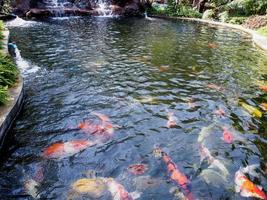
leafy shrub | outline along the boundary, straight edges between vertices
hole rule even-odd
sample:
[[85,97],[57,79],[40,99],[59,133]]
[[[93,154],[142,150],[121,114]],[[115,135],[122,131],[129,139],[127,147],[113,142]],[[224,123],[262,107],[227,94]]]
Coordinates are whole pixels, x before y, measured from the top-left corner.
[[227,3],[228,8],[231,12],[232,13],[236,15],[247,15],[245,16],[256,14],[265,14],[267,10],[267,1],[265,0],[235,0],[228,4]]
[[201,18],[202,16],[201,12],[200,14],[197,10],[195,10],[189,6],[183,5],[179,5],[181,6],[178,6],[176,11],[175,16],[189,17],[196,18]]
[[232,24],[235,24],[240,25],[244,23],[248,18],[249,17],[233,17],[227,20],[229,21],[226,21]]

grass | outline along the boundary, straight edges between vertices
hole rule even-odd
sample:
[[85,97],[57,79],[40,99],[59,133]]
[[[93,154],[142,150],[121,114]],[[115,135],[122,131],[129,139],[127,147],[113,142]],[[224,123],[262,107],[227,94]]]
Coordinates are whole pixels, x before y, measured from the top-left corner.
[[[18,77],[19,72],[16,66],[11,58],[6,55],[3,54],[5,53],[0,52],[0,105],[6,104],[9,100],[9,97],[8,88],[12,87],[16,82]],[[3,33],[4,29],[5,29],[4,24],[1,20],[0,22],[0,49],[3,49],[3,41],[4,37]]]
[[256,31],[260,34],[260,35],[265,36],[267,37],[267,26],[265,26],[260,28]]

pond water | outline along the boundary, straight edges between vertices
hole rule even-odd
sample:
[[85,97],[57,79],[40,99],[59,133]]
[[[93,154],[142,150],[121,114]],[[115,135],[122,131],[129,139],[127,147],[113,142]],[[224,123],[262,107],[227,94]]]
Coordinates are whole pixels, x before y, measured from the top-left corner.
[[[23,69],[24,74],[26,98],[24,107],[11,132],[6,151],[1,155],[0,174],[0,192],[1,200],[10,199],[32,199],[26,182],[33,179],[38,183],[36,191],[42,199],[96,199],[87,194],[78,194],[72,191],[71,185],[79,179],[89,177],[112,177],[117,182],[123,185],[128,192],[139,191],[141,200],[151,199],[156,200],[179,199],[186,193],[180,185],[172,179],[164,161],[153,153],[155,148],[160,147],[169,157],[176,166],[190,181],[190,191],[196,199],[242,199],[241,194],[235,192],[235,173],[241,168],[252,165],[257,167],[256,176],[246,174],[254,183],[263,186],[263,191],[267,192],[267,127],[266,116],[258,105],[267,101],[267,94],[257,88],[260,83],[267,80],[267,56],[253,45],[249,36],[238,31],[187,22],[156,19],[151,20],[139,19],[98,18],[73,18],[53,19],[42,22],[32,23],[28,26],[10,27],[11,39],[15,41],[25,62],[34,69]],[[43,156],[45,149],[54,143],[71,141],[77,139],[94,141],[93,145],[75,154],[59,159],[51,159]],[[108,124],[113,124],[114,132],[104,139],[96,139],[98,134],[90,134],[82,129],[81,123],[90,120],[91,124],[102,124],[95,112],[104,114],[109,117]],[[239,102],[244,102],[257,108],[263,113],[262,117],[256,117],[248,113]],[[132,173],[128,166],[143,163],[147,169],[139,174]],[[226,168],[212,166],[211,159],[217,159]],[[111,193],[106,193],[96,198],[101,199],[112,199]],[[174,126],[167,127],[168,117],[173,119]],[[210,156],[203,155],[203,146],[210,152]],[[230,138],[226,138],[228,131]]]

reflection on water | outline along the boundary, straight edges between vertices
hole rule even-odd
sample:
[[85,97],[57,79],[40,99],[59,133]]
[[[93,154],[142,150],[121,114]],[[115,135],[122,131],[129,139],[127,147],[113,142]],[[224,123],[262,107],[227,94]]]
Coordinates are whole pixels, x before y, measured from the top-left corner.
[[[180,199],[186,196],[190,199],[242,199],[240,191],[235,192],[235,182],[240,183],[234,177],[243,173],[254,183],[263,187],[263,191],[267,191],[266,167],[267,157],[267,126],[265,113],[259,106],[267,101],[267,94],[258,88],[259,83],[266,84],[267,72],[267,60],[265,55],[253,46],[249,37],[241,33],[220,28],[209,27],[189,22],[159,20],[104,18],[72,18],[68,20],[59,20],[55,19],[34,25],[11,28],[11,37],[21,51],[21,57],[31,63],[38,65],[39,70],[29,74],[25,77],[26,97],[25,106],[12,131],[9,140],[9,146],[2,158],[0,170],[0,189],[1,199],[30,199],[29,195],[46,199],[78,199],[87,198],[112,199],[118,190],[125,194],[142,199]],[[255,172],[249,175],[242,169],[249,165],[257,166]]]

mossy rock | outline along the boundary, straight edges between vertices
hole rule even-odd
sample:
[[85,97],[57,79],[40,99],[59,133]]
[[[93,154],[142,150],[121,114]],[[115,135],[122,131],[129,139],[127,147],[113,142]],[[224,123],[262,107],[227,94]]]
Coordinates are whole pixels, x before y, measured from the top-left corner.
[[211,9],[210,9],[208,10],[207,10],[203,13],[202,18],[203,19],[207,20],[214,19],[216,14],[215,15],[215,11]]

